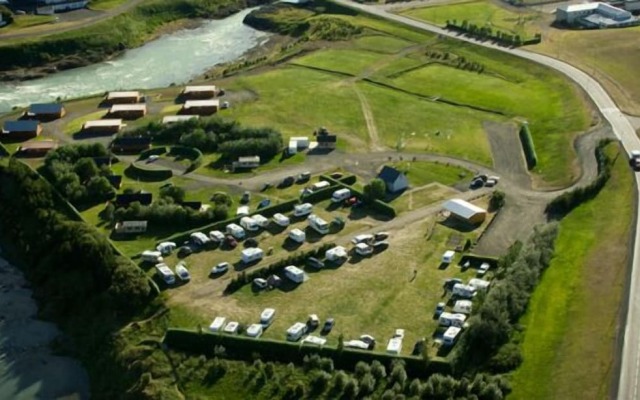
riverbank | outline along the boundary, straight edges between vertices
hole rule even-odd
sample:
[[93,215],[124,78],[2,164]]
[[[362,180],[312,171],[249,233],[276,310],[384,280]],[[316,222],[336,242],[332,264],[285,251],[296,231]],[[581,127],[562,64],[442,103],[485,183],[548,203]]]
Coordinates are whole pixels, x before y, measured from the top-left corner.
[[115,58],[125,50],[139,47],[169,30],[173,30],[185,27],[193,21],[201,21],[205,19],[223,19],[244,9],[268,3],[272,0],[227,0],[203,3],[197,0],[182,0],[178,2],[167,0],[149,0],[122,14],[87,27],[72,31],[42,37],[35,40],[9,40],[0,44],[0,81],[35,79],[57,72],[89,65]]
[[18,269],[3,258],[0,258],[0,325],[0,398],[7,399],[33,399],[37,398],[48,399],[60,398],[73,399],[89,399],[89,380],[86,372],[77,360],[52,354],[50,345],[60,339],[61,333],[54,324],[36,319],[38,310],[29,285],[23,274]]

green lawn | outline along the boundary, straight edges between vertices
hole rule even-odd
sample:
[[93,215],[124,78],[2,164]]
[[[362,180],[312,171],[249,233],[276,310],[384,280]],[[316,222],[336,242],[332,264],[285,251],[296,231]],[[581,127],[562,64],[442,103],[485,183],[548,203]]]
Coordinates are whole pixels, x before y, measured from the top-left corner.
[[208,166],[212,163],[214,163],[219,159],[219,154],[206,154],[203,160],[202,167],[198,168],[195,173],[219,178],[235,179],[252,177],[264,172],[280,168],[302,164],[306,159],[306,153],[298,153],[285,159],[281,159],[278,155],[268,162],[252,170],[233,172],[215,168]]
[[[540,284],[534,293],[522,323],[526,328],[522,341],[524,363],[514,374],[512,379],[513,393],[511,399],[602,399],[608,397],[614,368],[616,330],[626,276],[628,243],[633,211],[633,183],[624,152],[621,152],[609,182],[596,198],[582,205],[561,221],[554,257]],[[611,144],[608,151],[617,151],[617,144]]]
[[409,9],[400,13],[404,15],[434,23],[443,26],[449,21],[455,20],[459,24],[466,20],[471,24],[475,24],[482,27],[486,26],[490,27],[495,31],[500,31],[522,36],[531,37],[538,32],[537,22],[542,18],[541,14],[531,11],[516,12],[500,6],[488,0],[478,0],[476,1],[466,1],[420,8]]
[[0,33],[15,30],[26,28],[39,25],[47,24],[51,23],[55,21],[57,17],[50,15],[28,15],[13,15],[14,19],[12,23],[0,29]]
[[399,197],[390,202],[398,214],[418,209],[455,197],[459,192],[451,188],[436,184],[431,184],[415,190],[410,190],[404,193]]
[[382,61],[389,56],[368,51],[360,50],[327,49],[322,51],[318,51],[302,57],[295,59],[292,63],[300,65],[309,66],[348,74],[357,76],[363,73],[373,65]]
[[382,35],[372,35],[358,38],[352,41],[356,48],[364,50],[382,53],[394,54],[401,50],[415,44],[410,42],[390,36]]
[[406,174],[411,186],[415,188],[427,185],[431,183],[437,182],[448,186],[452,186],[464,180],[469,180],[472,176],[472,172],[458,166],[431,162],[419,161],[403,161],[393,163],[392,165]]
[[64,133],[68,135],[72,135],[80,132],[84,123],[88,121],[102,119],[108,112],[104,110],[100,110],[98,111],[94,111],[90,113],[74,119],[65,124],[64,129]]
[[117,7],[125,3],[128,0],[92,0],[89,4],[89,8],[93,10],[104,11]]

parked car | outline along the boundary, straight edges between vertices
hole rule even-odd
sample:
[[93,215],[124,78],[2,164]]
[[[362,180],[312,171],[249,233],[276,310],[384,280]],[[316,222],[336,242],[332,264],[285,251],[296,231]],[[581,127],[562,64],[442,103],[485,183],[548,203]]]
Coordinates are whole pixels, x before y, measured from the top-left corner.
[[281,187],[283,188],[292,186],[295,182],[295,178],[293,176],[289,176],[285,178],[284,178],[282,182],[280,183],[279,187]]
[[345,222],[343,218],[339,217],[336,217],[332,220],[331,225],[334,227],[339,230],[343,229],[345,225]]
[[238,243],[236,239],[231,235],[227,235],[225,238],[226,245],[231,248],[233,248],[237,247]]
[[156,161],[160,158],[159,155],[152,155],[147,158],[146,163],[151,163]]
[[485,262],[486,263],[482,263],[477,273],[480,276],[482,276],[486,274],[486,273],[490,268],[490,264]]
[[268,285],[268,283],[265,279],[261,278],[257,278],[253,280],[253,283],[254,287],[260,290],[266,289]]
[[262,192],[263,192],[273,187],[273,184],[269,183],[265,183],[262,188],[261,191]]
[[480,188],[484,186],[484,181],[480,179],[475,179],[471,182],[470,187],[471,189],[475,189]]
[[423,354],[426,343],[425,337],[417,341],[414,346],[412,353],[413,356],[419,356]]
[[330,333],[332,330],[335,324],[335,322],[334,318],[328,318],[325,322],[321,331],[325,335]]
[[345,200],[344,201],[344,206],[346,207],[350,207],[355,205],[358,201],[357,197],[353,196]]
[[370,234],[362,234],[355,236],[352,240],[352,244],[356,245],[360,243],[365,243],[367,244],[373,242],[374,238],[374,236]]
[[325,264],[320,260],[317,260],[319,259],[313,257],[309,257],[306,262],[307,266],[318,269],[324,268]]
[[485,174],[478,174],[472,179],[476,180],[478,179],[483,181],[485,183],[488,178],[489,177]]
[[257,209],[261,209],[267,207],[271,204],[271,200],[269,199],[264,199],[258,204]]
[[250,202],[251,198],[251,194],[249,191],[245,191],[242,196],[240,200],[241,205],[242,204],[246,204]]
[[250,238],[246,240],[245,239],[244,246],[245,248],[254,247],[258,247],[258,241],[254,238]]
[[184,262],[181,262],[176,265],[175,270],[176,275],[179,277],[181,281],[186,282],[190,281],[190,274]]
[[495,186],[497,182],[493,180],[488,179],[485,183],[485,187],[493,187]]
[[183,246],[178,249],[177,256],[180,258],[184,258],[192,254],[193,253],[193,249],[189,246]]
[[227,101],[225,101],[221,103],[221,109],[228,109],[230,107],[230,103]]
[[304,172],[300,174],[299,174],[296,180],[297,183],[304,183],[310,180],[311,175],[310,172]]
[[435,316],[439,318],[440,315],[444,312],[446,305],[444,302],[439,302],[436,306],[434,313]]
[[230,264],[227,262],[221,262],[212,268],[211,273],[211,275],[218,275],[222,274],[226,272],[230,269]]
[[340,172],[335,172],[330,174],[330,177],[334,179],[339,179],[343,177],[343,174]]
[[307,321],[308,330],[312,330],[316,329],[319,325],[319,319],[317,315],[315,314],[310,314]]
[[378,252],[386,250],[389,246],[389,242],[385,241],[377,241],[372,244],[373,250],[376,252]]
[[462,279],[458,278],[450,278],[446,280],[445,279],[444,288],[448,290],[452,290],[453,286],[454,286],[457,284],[461,284],[463,283]]
[[369,350],[373,350],[375,347],[376,341],[374,337],[370,335],[364,334],[366,335],[361,335],[359,339],[361,341],[368,344],[369,348]]

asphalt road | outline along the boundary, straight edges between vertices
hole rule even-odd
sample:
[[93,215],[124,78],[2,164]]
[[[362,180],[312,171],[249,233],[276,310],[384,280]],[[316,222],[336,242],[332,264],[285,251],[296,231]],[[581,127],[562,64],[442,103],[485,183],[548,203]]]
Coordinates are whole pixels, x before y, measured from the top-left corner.
[[[640,149],[640,142],[630,121],[618,108],[609,95],[597,81],[579,69],[569,64],[550,57],[518,49],[514,49],[496,45],[488,42],[482,42],[462,36],[433,25],[398,15],[392,14],[383,9],[373,6],[365,5],[344,0],[332,0],[337,3],[348,7],[355,8],[380,17],[437,34],[454,38],[504,52],[542,64],[561,72],[578,85],[587,93],[603,116],[611,125],[615,134],[619,139],[627,152],[636,149]],[[623,348],[618,390],[618,399],[623,400],[639,399],[640,361],[640,281],[637,276],[640,262],[637,251],[640,247],[640,218],[636,218],[634,245],[632,252],[632,268]],[[640,179],[636,173],[636,189],[640,198]]]

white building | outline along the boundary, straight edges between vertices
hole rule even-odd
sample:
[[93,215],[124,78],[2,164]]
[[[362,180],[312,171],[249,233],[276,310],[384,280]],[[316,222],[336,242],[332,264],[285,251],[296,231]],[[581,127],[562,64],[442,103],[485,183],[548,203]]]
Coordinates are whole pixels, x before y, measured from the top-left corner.
[[564,5],[556,9],[556,22],[563,23],[570,25],[577,25],[592,28],[608,28],[629,26],[638,24],[638,19],[633,16],[631,12],[618,8],[606,3],[596,2],[591,3]]
[[478,224],[484,221],[487,214],[486,210],[461,199],[451,199],[443,204],[443,208],[456,218],[470,224]]

